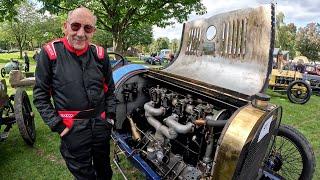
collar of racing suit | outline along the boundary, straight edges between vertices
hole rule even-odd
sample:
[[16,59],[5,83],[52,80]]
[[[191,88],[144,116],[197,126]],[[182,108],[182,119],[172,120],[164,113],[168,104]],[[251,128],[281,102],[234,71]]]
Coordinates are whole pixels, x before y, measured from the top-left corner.
[[67,37],[63,37],[65,38],[62,38],[62,41],[67,50],[71,52],[77,54],[75,55],[80,56],[86,52],[87,52],[88,48],[89,44],[88,46],[88,42],[83,49],[79,50],[76,49],[70,45],[67,39]]

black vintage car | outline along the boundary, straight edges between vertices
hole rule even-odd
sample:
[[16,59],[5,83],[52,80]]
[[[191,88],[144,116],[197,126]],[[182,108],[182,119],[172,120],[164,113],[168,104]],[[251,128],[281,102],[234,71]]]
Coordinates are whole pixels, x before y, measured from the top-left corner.
[[306,65],[306,73],[304,73],[303,78],[305,80],[309,83],[312,90],[315,94],[320,95],[320,65]]

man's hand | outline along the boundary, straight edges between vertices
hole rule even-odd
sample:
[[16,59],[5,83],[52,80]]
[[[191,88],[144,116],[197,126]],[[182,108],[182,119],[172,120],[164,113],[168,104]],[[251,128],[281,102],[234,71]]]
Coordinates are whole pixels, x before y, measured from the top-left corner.
[[62,137],[69,132],[70,129],[66,127],[62,132],[61,131],[60,137]]
[[111,125],[114,126],[115,122],[114,123],[114,119],[107,118],[107,122]]
[[110,125],[111,129],[114,129],[115,127],[115,120],[113,119],[107,118],[106,120],[109,125]]

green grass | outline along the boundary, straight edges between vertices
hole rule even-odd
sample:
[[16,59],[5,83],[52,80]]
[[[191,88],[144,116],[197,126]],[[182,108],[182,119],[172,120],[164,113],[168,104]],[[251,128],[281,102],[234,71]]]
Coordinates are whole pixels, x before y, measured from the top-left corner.
[[[47,180],[56,179],[72,179],[71,175],[67,169],[59,151],[60,140],[58,134],[52,133],[49,129],[43,122],[38,113],[36,112],[35,122],[36,124],[37,138],[34,147],[30,147],[24,143],[21,137],[16,124],[15,124],[10,132],[9,137],[5,142],[0,142],[0,179],[16,180],[17,179],[43,179]],[[303,133],[311,143],[316,155],[317,164],[320,165],[320,141],[319,137],[320,121],[320,97],[313,95],[308,103],[304,105],[299,105],[290,103],[286,96],[269,90],[268,93],[271,97],[271,102],[283,106],[283,114],[282,123],[289,124],[293,126]],[[139,172],[135,169],[122,157],[124,160],[121,164],[124,168],[126,173],[129,177],[129,179],[143,179]],[[116,169],[114,164],[112,162],[112,166],[114,170],[114,175],[113,179],[123,179],[119,172]],[[315,180],[320,179],[320,168],[316,168],[316,171],[314,177]],[[28,87],[27,91],[32,102],[32,89]],[[9,88],[9,94],[14,94],[14,89]],[[32,64],[31,67],[31,71],[34,71],[36,65]],[[0,68],[4,66],[4,63],[0,64]],[[129,58],[135,61],[139,61],[134,58]],[[8,84],[8,75],[6,78]],[[158,66],[150,66],[154,68]],[[2,57],[0,54],[0,60]]]
[[[15,52],[13,53],[0,53],[0,63],[5,63],[9,62],[11,58],[16,59],[17,59],[21,62],[25,62],[24,61],[23,59],[20,59],[20,54],[19,52]],[[33,56],[35,51],[27,51],[28,56],[30,60],[30,61],[34,61],[32,57]],[[25,51],[22,52],[24,53]],[[25,54],[21,54],[23,55]]]
[[300,131],[308,140],[311,144],[315,154],[316,158],[316,163],[317,167],[313,179],[316,180],[320,179],[320,167],[319,169],[320,163],[320,123],[320,96],[312,95],[309,101],[305,105],[294,104],[289,101],[286,95],[275,92],[268,90],[268,93],[271,97],[271,102],[274,104],[281,105],[283,108],[283,114],[281,123],[290,125],[294,127]]

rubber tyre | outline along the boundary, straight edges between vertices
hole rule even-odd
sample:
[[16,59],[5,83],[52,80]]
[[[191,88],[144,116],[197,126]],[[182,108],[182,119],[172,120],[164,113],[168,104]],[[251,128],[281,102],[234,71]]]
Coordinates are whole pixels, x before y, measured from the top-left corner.
[[14,109],[16,121],[17,122],[20,133],[23,139],[26,143],[27,144],[31,146],[34,144],[36,137],[36,133],[35,126],[34,117],[35,116],[31,115],[32,111],[32,106],[31,106],[29,98],[25,90],[21,88],[17,88],[16,93],[14,97]]
[[6,74],[6,72],[4,68],[1,68],[1,77],[3,77],[4,78]]
[[[300,153],[302,160],[303,167],[299,178],[301,180],[311,180],[315,170],[315,158],[314,153],[310,144],[307,140],[304,135],[299,132],[299,131],[292,127],[287,125],[280,125],[278,133],[276,137],[276,138],[280,136],[281,137],[286,140],[287,140],[288,143],[292,143],[296,148],[296,150]],[[284,177],[285,179],[289,179],[288,177]],[[286,154],[281,154],[284,155]]]
[[[312,92],[311,88],[309,84],[302,80],[297,80],[292,82],[288,85],[287,90],[287,94],[288,98],[290,101],[290,102],[298,104],[304,104],[308,102],[312,94]],[[298,84],[301,84],[307,88],[307,93],[306,97],[302,98],[304,99],[298,100],[298,99],[294,97],[295,96],[291,94],[291,89],[296,85]]]

